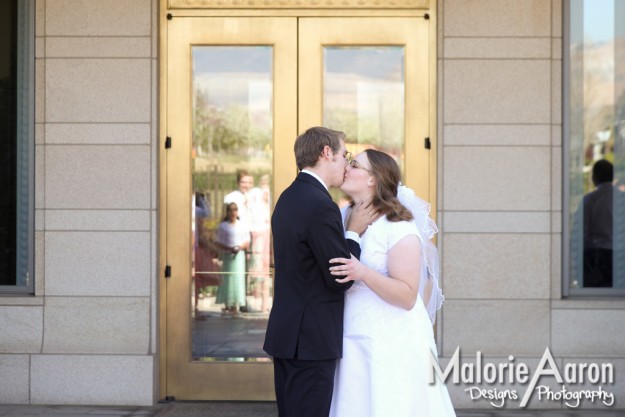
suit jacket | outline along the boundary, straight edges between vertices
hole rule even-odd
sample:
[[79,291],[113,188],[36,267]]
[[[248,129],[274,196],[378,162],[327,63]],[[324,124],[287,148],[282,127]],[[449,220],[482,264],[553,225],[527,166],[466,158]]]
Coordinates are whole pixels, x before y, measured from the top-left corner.
[[359,258],[361,249],[355,241],[345,239],[340,212],[323,185],[311,175],[300,173],[292,184],[281,194],[272,216],[272,227],[274,251],[274,298],[263,349],[271,356],[285,359],[322,360],[340,358],[342,353],[344,293],[353,283],[339,284],[329,270],[329,260],[336,257],[350,258],[350,252]]

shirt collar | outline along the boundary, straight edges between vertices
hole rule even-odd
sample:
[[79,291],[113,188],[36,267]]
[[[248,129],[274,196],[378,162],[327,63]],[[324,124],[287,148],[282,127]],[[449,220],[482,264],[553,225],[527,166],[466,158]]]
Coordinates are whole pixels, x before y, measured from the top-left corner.
[[323,185],[326,190],[328,190],[328,187],[322,179],[315,173],[309,170],[305,169],[304,169],[300,171],[309,175],[310,175],[316,179]]

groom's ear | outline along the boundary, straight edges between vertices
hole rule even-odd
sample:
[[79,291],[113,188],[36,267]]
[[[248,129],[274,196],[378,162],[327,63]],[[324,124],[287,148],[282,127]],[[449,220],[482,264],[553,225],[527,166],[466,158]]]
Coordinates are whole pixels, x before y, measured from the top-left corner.
[[319,156],[318,161],[325,159],[330,159],[332,155],[332,151],[330,147],[331,146],[325,145],[320,155]]

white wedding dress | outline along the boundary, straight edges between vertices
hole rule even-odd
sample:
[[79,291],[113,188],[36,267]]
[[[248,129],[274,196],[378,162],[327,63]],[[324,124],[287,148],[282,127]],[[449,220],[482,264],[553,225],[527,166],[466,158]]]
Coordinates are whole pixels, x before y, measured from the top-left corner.
[[[447,417],[455,415],[446,386],[437,378],[434,384],[428,383],[432,357],[437,358],[432,323],[420,296],[412,310],[408,311],[385,302],[359,280],[346,293],[344,319],[343,357],[338,361],[330,417]],[[370,226],[362,237],[360,262],[388,277],[387,254],[396,243],[409,234],[420,235],[414,222],[389,222],[384,215]],[[424,264],[421,278],[427,274],[427,268]]]

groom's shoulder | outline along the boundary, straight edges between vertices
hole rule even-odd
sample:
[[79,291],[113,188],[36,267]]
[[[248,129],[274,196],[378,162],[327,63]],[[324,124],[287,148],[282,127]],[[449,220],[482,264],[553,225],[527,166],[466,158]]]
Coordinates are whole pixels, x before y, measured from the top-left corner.
[[319,187],[322,187],[320,182],[318,186],[318,180],[306,174],[300,174],[293,182],[283,193],[287,195],[296,195],[300,198],[320,198],[324,196],[324,191]]

